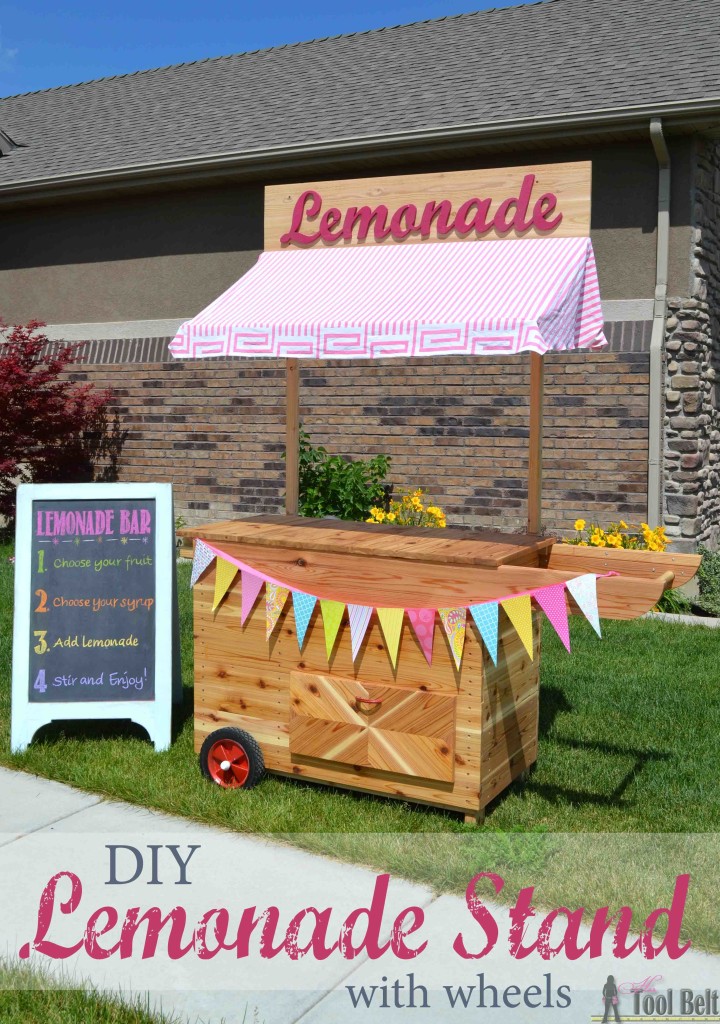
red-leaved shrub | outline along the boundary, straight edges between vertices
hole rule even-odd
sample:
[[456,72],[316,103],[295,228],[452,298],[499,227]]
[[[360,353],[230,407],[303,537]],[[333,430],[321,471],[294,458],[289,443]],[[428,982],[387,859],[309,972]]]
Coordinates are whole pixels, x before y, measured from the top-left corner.
[[9,327],[0,321],[0,515],[10,522],[14,517],[16,484],[27,482],[84,482],[94,480],[97,462],[103,461],[102,478],[108,479],[108,462],[116,462],[122,442],[116,421],[114,430],[109,429],[109,406],[112,392],[98,390],[90,384],[78,384],[67,379],[66,371],[76,361],[78,346],[51,343],[41,330],[45,323],[35,321]]

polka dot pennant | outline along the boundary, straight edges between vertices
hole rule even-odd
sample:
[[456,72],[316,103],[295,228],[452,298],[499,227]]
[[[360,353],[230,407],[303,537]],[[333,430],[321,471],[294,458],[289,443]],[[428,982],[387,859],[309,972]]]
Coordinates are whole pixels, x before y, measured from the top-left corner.
[[601,632],[597,600],[597,587],[596,582],[597,578],[595,574],[587,574],[567,581],[566,585],[573,598],[598,635],[601,636]]
[[531,599],[529,595],[522,595],[506,599],[500,602],[518,634],[527,652],[532,660],[534,656],[533,640],[532,611]]
[[407,614],[427,662],[432,665],[432,658],[436,609],[419,608],[407,609]]
[[570,652],[570,643],[568,617],[565,588],[563,583],[536,590],[532,595],[549,620],[568,652]]
[[447,608],[438,610],[457,668],[459,669],[461,664],[465,639],[467,610],[464,606],[460,608]]
[[242,590],[241,611],[241,624],[244,624],[253,607],[264,582],[262,577],[254,573],[243,570],[241,574],[241,586]]
[[300,650],[302,650],[308,626],[314,609],[317,602],[317,598],[299,591],[293,591],[292,593],[297,639]]
[[197,539],[195,544],[191,576],[190,586],[194,587],[200,577],[216,557],[215,553],[201,540]]
[[499,606],[497,602],[488,602],[471,606],[469,610],[488,651],[494,665],[497,665]]

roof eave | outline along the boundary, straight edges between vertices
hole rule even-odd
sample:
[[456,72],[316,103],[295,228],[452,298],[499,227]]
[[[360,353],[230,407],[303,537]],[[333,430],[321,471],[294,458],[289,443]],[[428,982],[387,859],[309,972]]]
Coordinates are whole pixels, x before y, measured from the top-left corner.
[[75,173],[0,184],[0,205],[85,193],[159,185],[167,183],[191,183],[221,177],[257,178],[263,173],[275,175],[282,169],[290,176],[297,171],[315,169],[319,174],[323,167],[355,163],[359,157],[379,159],[394,156],[432,156],[440,152],[446,154],[471,147],[479,150],[497,145],[524,144],[535,141],[550,142],[575,136],[602,136],[612,131],[646,133],[651,119],[661,117],[666,132],[696,132],[702,134],[720,134],[720,102],[719,98],[576,112],[550,116],[440,127],[432,129],[332,140],[238,152],[226,152],[152,163],[97,169]]

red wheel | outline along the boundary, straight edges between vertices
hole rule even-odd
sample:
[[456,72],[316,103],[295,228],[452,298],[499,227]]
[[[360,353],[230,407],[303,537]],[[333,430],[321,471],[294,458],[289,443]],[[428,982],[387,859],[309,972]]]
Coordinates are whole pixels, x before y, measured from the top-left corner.
[[239,729],[229,727],[212,732],[204,742],[199,756],[201,771],[207,779],[224,788],[251,788],[261,780],[264,774],[264,760],[259,745],[250,734]]

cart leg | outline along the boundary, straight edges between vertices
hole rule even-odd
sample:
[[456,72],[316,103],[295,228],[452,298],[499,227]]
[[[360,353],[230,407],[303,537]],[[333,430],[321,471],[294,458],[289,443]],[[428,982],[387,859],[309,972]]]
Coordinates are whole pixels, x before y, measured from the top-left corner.
[[485,818],[485,809],[483,808],[476,812],[464,814],[464,822],[467,824],[483,825]]

